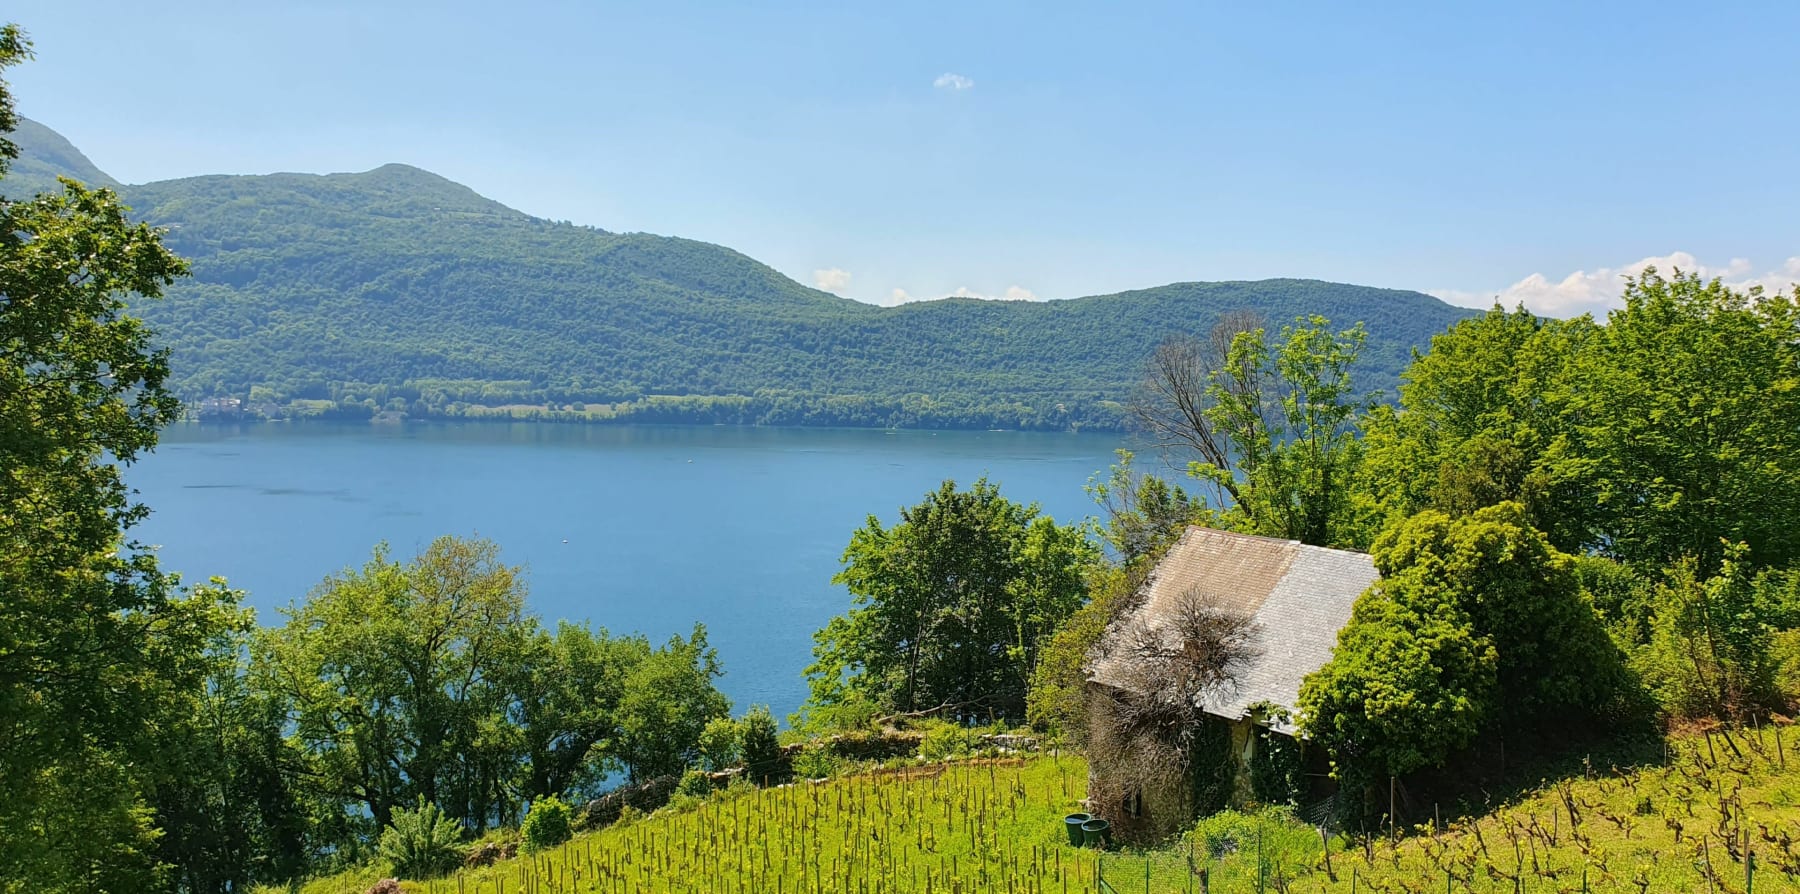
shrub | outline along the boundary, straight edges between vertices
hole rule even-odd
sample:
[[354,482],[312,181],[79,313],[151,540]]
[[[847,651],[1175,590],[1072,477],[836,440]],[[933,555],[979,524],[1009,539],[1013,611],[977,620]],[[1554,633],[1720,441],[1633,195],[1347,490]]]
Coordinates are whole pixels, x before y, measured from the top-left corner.
[[841,772],[843,761],[827,747],[819,744],[805,746],[793,759],[793,771],[799,778],[810,779],[829,778]]
[[784,775],[781,771],[782,757],[778,739],[777,726],[768,707],[759,705],[752,707],[739,723],[741,754],[750,778],[756,783],[766,785],[773,781],[779,781]]
[[1278,891],[1282,882],[1307,873],[1318,863],[1321,854],[1319,836],[1313,828],[1297,820],[1289,808],[1273,807],[1249,813],[1226,809],[1199,821],[1185,837],[1190,845],[1205,852],[1212,861],[1236,858],[1251,867],[1250,872],[1276,882]]
[[707,797],[714,791],[710,778],[703,772],[692,768],[684,773],[677,785],[675,791],[676,795],[702,799]]
[[736,765],[742,756],[743,728],[739,722],[726,717],[717,717],[707,723],[701,733],[698,744],[699,755],[703,766],[708,770],[716,772]]
[[568,840],[572,834],[571,808],[555,796],[546,796],[533,803],[521,829],[526,851],[533,852],[556,846]]
[[429,878],[455,869],[462,861],[461,830],[454,821],[444,816],[434,804],[427,803],[421,798],[416,810],[398,809],[392,813],[392,823],[381,835],[378,846],[382,856],[392,863],[397,874],[417,878]]
[[1655,587],[1656,601],[1648,639],[1633,652],[1633,664],[1664,711],[1681,720],[1701,717],[1740,718],[1749,713],[1789,708],[1795,689],[1796,580],[1789,572],[1767,572],[1754,576],[1743,544],[1727,544],[1719,573],[1702,580],[1692,559],[1678,561]]
[[943,721],[934,721],[927,725],[919,749],[920,756],[930,761],[940,761],[952,758],[970,756],[979,746],[979,735],[976,731]]
[[676,792],[658,812],[676,814],[688,812],[696,809],[705,802],[705,798],[692,795],[682,792]]
[[627,827],[644,819],[645,812],[631,805],[621,807],[614,824],[620,827]]

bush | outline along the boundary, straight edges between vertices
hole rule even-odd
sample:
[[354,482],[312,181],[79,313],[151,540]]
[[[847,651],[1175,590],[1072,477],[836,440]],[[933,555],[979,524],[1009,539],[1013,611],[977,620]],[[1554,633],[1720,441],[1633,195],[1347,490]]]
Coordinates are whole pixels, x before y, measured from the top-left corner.
[[717,717],[707,723],[700,735],[698,749],[702,765],[709,771],[718,772],[736,765],[742,757],[743,725],[727,717]]
[[521,829],[526,851],[535,852],[559,845],[568,840],[572,836],[571,808],[555,796],[547,796],[533,803]]
[[1319,836],[1313,828],[1297,820],[1289,808],[1273,807],[1249,813],[1226,809],[1202,820],[1184,836],[1190,845],[1204,852],[1212,862],[1236,860],[1246,866],[1245,876],[1253,874],[1275,882],[1279,891],[1284,882],[1311,871],[1321,857]]
[[1780,632],[1794,628],[1790,578],[1777,572],[1753,577],[1744,545],[1728,545],[1719,574],[1702,580],[1692,559],[1678,561],[1657,586],[1649,640],[1633,652],[1633,665],[1663,710],[1677,719],[1712,717],[1728,720],[1759,712],[1786,708],[1793,674],[1783,666],[1793,656],[1793,642]]
[[675,791],[676,795],[694,798],[703,799],[709,796],[713,790],[712,782],[704,772],[694,769],[690,769],[684,773],[677,785]]
[[980,745],[979,735],[977,731],[942,721],[934,721],[926,725],[919,749],[920,756],[929,761],[941,761],[953,758],[970,756]]
[[826,746],[821,744],[813,744],[805,747],[793,758],[793,771],[799,778],[810,779],[829,778],[838,774],[842,769],[843,761]]
[[1637,686],[1583,591],[1571,559],[1551,548],[1517,503],[1502,503],[1456,518],[1428,509],[1385,532],[1372,553],[1381,578],[1357,600],[1330,662],[1303,682],[1299,706],[1312,740],[1331,754],[1348,819],[1372,806],[1368,798],[1382,779],[1442,765],[1484,731],[1562,737],[1594,725],[1628,722],[1639,698]]
[[676,814],[688,812],[696,809],[705,802],[705,798],[677,791],[658,812],[663,813]]
[[392,863],[398,875],[416,878],[428,878],[448,872],[460,865],[463,859],[460,827],[452,820],[444,816],[434,804],[427,803],[421,798],[416,810],[398,809],[392,813],[392,823],[382,834],[379,841],[380,854]]
[[782,757],[778,739],[777,726],[767,706],[752,706],[739,723],[741,755],[751,780],[764,785],[780,780],[784,775],[781,771]]

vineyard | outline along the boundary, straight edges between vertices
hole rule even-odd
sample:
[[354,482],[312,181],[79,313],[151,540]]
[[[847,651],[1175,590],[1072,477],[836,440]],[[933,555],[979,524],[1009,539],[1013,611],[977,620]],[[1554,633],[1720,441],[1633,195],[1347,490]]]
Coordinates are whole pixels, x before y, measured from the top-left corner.
[[1800,746],[1800,735],[1770,728],[1713,732],[1671,740],[1664,763],[1632,772],[1592,766],[1581,776],[1545,784],[1533,795],[1477,819],[1421,826],[1394,845],[1368,840],[1334,856],[1331,881],[1321,864],[1286,886],[1295,891],[1437,892],[1713,892],[1800,891]]
[[[1099,852],[1068,845],[1061,816],[1081,806],[1086,764],[1070,756],[909,767],[715,798],[683,812],[669,812],[577,837],[559,848],[404,887],[433,894],[601,894],[747,891],[800,894],[895,892],[938,894],[1047,894],[1054,892],[1311,892],[1389,894],[1439,892],[1718,892],[1800,890],[1800,736],[1765,727],[1672,740],[1665,763],[1633,771],[1594,766],[1478,818],[1432,821],[1399,835],[1327,839],[1281,810],[1209,817],[1179,842],[1149,852]],[[362,894],[380,877],[373,870],[314,881],[301,894]]]

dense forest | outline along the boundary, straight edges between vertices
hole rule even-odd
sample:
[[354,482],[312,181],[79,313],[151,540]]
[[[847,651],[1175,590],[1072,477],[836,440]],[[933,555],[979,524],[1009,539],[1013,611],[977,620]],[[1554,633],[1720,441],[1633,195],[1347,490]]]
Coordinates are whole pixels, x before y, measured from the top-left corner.
[[276,416],[425,417],[976,428],[1119,428],[1147,355],[1170,332],[1206,331],[1223,314],[1249,309],[1278,324],[1307,313],[1366,322],[1370,336],[1358,384],[1390,393],[1412,350],[1467,313],[1419,293],[1300,280],[1176,284],[1120,294],[1044,303],[946,299],[883,309],[804,287],[764,265],[721,246],[677,238],[605,231],[530,217],[426,171],[396,164],[357,174],[212,176],[119,187],[57,134],[35,122],[21,121],[19,167],[4,186],[9,196],[53,186],[52,172],[115,188],[139,218],[168,229],[167,244],[192,264],[192,277],[171,287],[165,300],[135,308],[172,352],[172,389],[200,411]]

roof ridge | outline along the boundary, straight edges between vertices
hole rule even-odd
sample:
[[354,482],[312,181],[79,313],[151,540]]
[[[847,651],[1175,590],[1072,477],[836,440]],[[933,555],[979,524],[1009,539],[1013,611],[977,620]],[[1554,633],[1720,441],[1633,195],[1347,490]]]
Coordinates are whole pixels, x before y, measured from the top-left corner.
[[1214,528],[1196,524],[1189,524],[1181,538],[1186,539],[1192,532],[1203,532],[1209,535],[1216,534],[1239,539],[1260,541],[1277,544],[1284,544],[1308,550],[1338,553],[1354,556],[1369,556],[1367,552],[1336,547],[1331,547],[1308,544],[1298,540],[1239,532],[1221,528]]

